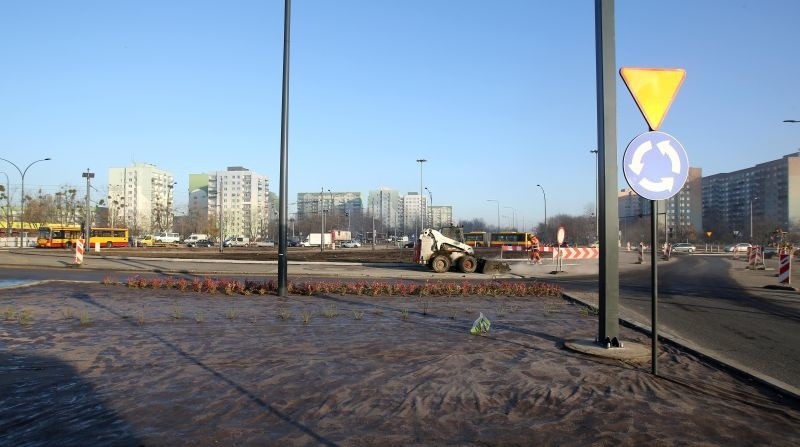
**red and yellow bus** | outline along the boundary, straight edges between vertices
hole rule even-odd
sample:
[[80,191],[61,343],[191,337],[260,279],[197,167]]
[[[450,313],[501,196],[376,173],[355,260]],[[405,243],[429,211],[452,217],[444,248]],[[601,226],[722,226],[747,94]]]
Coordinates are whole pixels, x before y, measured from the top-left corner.
[[491,233],[491,247],[497,247],[506,246],[523,247],[524,251],[530,249],[531,244],[529,239],[532,233],[524,232],[514,232],[507,231],[503,232]]
[[[42,248],[64,248],[69,249],[75,246],[76,242],[81,239],[82,234],[80,226],[56,226],[43,226],[38,229],[37,242],[37,247]],[[97,243],[106,248],[117,247],[124,247],[128,246],[128,230],[123,228],[110,228],[99,227],[91,229],[90,247]]]

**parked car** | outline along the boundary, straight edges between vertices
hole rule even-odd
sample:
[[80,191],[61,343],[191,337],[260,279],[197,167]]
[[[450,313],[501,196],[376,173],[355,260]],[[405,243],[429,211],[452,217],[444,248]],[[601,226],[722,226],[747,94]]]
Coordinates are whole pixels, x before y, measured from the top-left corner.
[[354,248],[361,247],[361,244],[357,241],[351,240],[347,240],[343,242],[342,241],[341,247],[344,248]]
[[731,253],[732,252],[736,249],[740,252],[745,252],[750,248],[753,246],[749,243],[736,243],[738,244],[733,244],[729,245],[724,248],[725,252]]
[[195,240],[192,240],[186,243],[187,248],[188,247],[210,247],[214,246],[213,242],[207,239],[199,239]]
[[689,243],[676,243],[672,245],[672,252],[677,253],[686,253],[693,254],[697,248],[693,244]]
[[272,240],[271,239],[268,239],[264,240],[256,241],[255,246],[260,247],[275,247],[276,243]]

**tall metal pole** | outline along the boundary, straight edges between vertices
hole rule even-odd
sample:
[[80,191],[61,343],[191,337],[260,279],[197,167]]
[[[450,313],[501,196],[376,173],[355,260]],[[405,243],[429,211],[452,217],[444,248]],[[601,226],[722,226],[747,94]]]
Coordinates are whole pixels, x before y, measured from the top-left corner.
[[419,192],[420,210],[420,226],[419,233],[421,233],[424,228],[423,201],[423,173],[422,169],[423,163],[427,161],[426,159],[416,159],[420,166],[420,188]]
[[280,173],[279,202],[278,285],[277,296],[286,297],[288,293],[288,273],[287,250],[288,245],[287,230],[288,198],[288,143],[289,93],[289,71],[291,0],[285,0],[284,21],[283,77],[282,84],[282,100],[280,150]]
[[91,221],[90,198],[90,193],[91,187],[90,182],[91,178],[94,178],[95,174],[90,172],[88,168],[86,172],[82,173],[82,177],[86,177],[86,197],[85,238],[84,250],[87,254],[91,248],[91,243],[90,239],[91,233]]
[[544,230],[545,236],[546,238],[548,234],[547,209],[547,203],[546,194],[544,188],[539,184],[536,185],[542,190],[544,206]]
[[595,15],[597,118],[598,140],[597,148],[599,157],[598,176],[600,225],[599,234],[600,249],[599,258],[599,321],[598,342],[605,346],[620,346],[619,335],[619,254],[617,242],[619,224],[618,219],[617,184],[618,171],[617,166],[616,80],[614,0],[595,0]]
[[2,158],[0,160],[6,161],[17,169],[20,174],[21,178],[21,197],[20,220],[20,247],[24,247],[24,208],[25,202],[24,181],[25,175],[30,167],[34,164],[42,161],[46,161],[51,160],[48,156],[47,158],[36,160],[27,165],[27,166],[23,171],[14,163],[9,160]]
[[652,211],[651,220],[651,290],[652,297],[651,308],[651,330],[652,334],[651,345],[651,358],[652,374],[657,376],[658,370],[657,364],[658,342],[658,315],[657,311],[658,307],[657,256],[657,230],[658,202],[655,200],[651,200],[651,207]]

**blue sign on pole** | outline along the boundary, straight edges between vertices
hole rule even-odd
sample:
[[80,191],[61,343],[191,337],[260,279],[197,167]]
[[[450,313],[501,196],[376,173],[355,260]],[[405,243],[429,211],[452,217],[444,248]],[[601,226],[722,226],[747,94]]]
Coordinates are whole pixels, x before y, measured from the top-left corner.
[[630,187],[639,195],[650,200],[663,200],[671,198],[679,192],[687,180],[689,168],[688,155],[679,141],[669,134],[657,131],[651,131],[639,135],[630,142],[625,151],[623,158],[623,173]]

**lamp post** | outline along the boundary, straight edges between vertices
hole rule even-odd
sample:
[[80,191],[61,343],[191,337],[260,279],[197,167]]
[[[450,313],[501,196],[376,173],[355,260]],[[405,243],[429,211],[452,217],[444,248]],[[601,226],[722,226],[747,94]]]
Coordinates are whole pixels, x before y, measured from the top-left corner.
[[596,222],[595,229],[595,240],[599,239],[598,238],[599,226],[599,219],[597,209],[599,199],[598,196],[598,187],[599,179],[598,181],[599,171],[599,161],[598,150],[594,149],[589,151],[595,155],[596,162],[595,177],[595,209],[594,214]]
[[417,159],[416,162],[418,162],[420,166],[420,197],[419,195],[420,203],[420,226],[418,234],[420,234],[424,228],[423,199],[423,173],[422,169],[423,163],[428,161],[425,159]]
[[500,229],[500,207],[499,200],[497,199],[487,199],[487,201],[492,202],[496,202],[497,208],[497,230],[499,233]]
[[432,198],[432,193],[428,187],[423,188],[427,191],[428,191],[429,197],[430,198],[428,207],[430,211],[430,219],[429,226],[434,227],[433,215],[433,211],[432,209],[433,205]]
[[24,239],[24,206],[25,202],[24,181],[25,175],[30,167],[34,164],[43,161],[47,161],[51,160],[48,156],[47,158],[36,160],[27,165],[27,166],[23,171],[14,163],[9,160],[2,158],[0,160],[6,161],[17,169],[21,176],[21,197],[20,220],[20,247],[24,247],[23,237]]
[[325,188],[323,186],[321,189],[319,204],[320,203],[319,209],[321,218],[320,246],[320,252],[324,252],[325,220],[325,211],[323,208],[323,196]]
[[548,227],[547,220],[547,204],[545,191],[543,187],[539,184],[536,185],[542,190],[542,191],[544,202],[544,231],[546,235],[547,233],[547,225]]
[[783,120],[783,122],[788,123],[800,123],[800,120],[788,119],[787,120]]

